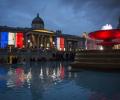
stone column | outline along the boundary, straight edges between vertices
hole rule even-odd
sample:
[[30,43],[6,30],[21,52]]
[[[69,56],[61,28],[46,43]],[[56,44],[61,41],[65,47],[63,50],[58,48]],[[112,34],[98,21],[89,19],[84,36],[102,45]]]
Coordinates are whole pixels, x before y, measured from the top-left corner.
[[39,49],[41,46],[41,35],[39,35]]
[[42,41],[41,42],[42,38],[42,35],[40,35],[40,47],[41,49],[41,45]]
[[50,48],[53,48],[53,36],[51,34],[49,38],[51,39],[49,39],[50,41],[49,40]]
[[35,37],[32,33],[31,39],[32,37],[32,45],[34,49],[35,46]]
[[39,48],[39,33],[37,36],[37,48]]
[[35,33],[34,38],[35,36],[34,41],[35,42],[34,45],[35,49],[37,46],[37,37]]
[[43,45],[45,49],[46,47],[46,36],[44,36],[43,41]]
[[64,46],[66,52],[67,50],[67,41],[65,37],[64,39]]
[[48,38],[48,36],[45,36],[45,48],[47,48]]

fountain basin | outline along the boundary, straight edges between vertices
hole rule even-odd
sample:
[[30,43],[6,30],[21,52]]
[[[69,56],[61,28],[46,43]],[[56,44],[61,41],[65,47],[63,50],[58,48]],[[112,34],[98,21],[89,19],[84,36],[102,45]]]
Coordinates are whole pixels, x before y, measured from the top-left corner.
[[85,51],[81,51],[77,52],[76,57],[75,55],[75,60],[72,64],[71,62],[72,69],[80,69],[78,68],[86,69],[90,69],[105,70],[120,70],[120,50],[102,50],[104,51],[96,50],[83,50]]

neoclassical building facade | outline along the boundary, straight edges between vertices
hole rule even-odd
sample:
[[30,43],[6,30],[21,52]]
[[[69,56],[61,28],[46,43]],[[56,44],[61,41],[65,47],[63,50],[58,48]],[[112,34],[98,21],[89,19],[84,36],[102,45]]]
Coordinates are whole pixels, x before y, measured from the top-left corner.
[[83,38],[79,36],[71,35],[67,34],[63,34],[60,30],[55,31],[46,29],[44,21],[40,17],[38,13],[37,16],[33,19],[31,24],[31,28],[12,27],[4,26],[0,26],[0,48],[7,48],[7,47],[12,45],[13,48],[31,48],[48,49],[55,49],[61,51],[74,51],[83,48],[84,50],[85,46],[85,38]]

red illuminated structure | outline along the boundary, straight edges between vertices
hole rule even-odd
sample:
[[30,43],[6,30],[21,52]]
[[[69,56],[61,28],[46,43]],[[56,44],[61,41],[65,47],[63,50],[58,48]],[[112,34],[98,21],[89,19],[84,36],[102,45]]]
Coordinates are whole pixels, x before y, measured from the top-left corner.
[[98,45],[102,45],[104,48],[105,49],[112,49],[113,46],[117,44],[120,44],[120,42],[115,42],[112,40],[116,39],[120,39],[120,29],[112,29],[108,30],[101,30],[89,33],[89,37],[93,39],[102,40],[104,41],[101,42],[96,44]]
[[22,32],[18,32],[17,34],[16,32],[16,47],[21,48],[23,47],[23,41],[24,37],[23,39],[23,33]]
[[60,37],[60,47],[63,52],[64,50],[64,38],[62,37]]

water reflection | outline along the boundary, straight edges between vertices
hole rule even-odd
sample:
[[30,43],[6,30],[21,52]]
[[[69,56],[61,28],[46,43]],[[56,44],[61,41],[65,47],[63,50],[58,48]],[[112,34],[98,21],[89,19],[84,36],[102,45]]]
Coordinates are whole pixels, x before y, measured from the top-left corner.
[[65,73],[64,68],[65,68],[63,64],[59,62],[48,62],[46,63],[41,63],[35,64],[31,64],[32,68],[31,66],[32,70],[32,78],[33,76],[32,80],[31,85],[32,99],[35,100],[39,100],[40,98],[43,99],[44,97],[44,92],[48,91],[49,89],[55,85],[56,85],[64,80],[64,75]]
[[120,81],[120,74],[118,73],[112,73],[98,72],[92,71],[94,72],[89,71],[85,71],[77,74],[80,76],[75,79],[77,85],[84,89],[86,89],[90,91],[89,98],[89,100],[120,100],[120,85],[119,87]]
[[23,86],[25,83],[26,82],[27,82],[29,87],[30,85],[30,81],[32,77],[31,70],[30,68],[28,72],[29,73],[25,73],[23,67],[19,67],[15,69],[11,68],[8,69],[7,78],[7,84],[6,82],[7,87],[12,87],[10,88],[15,87]]
[[2,92],[2,90],[6,88],[6,81],[7,69],[3,68],[0,67],[0,92]]
[[109,73],[101,72],[89,71],[81,70],[81,72],[69,72],[68,70],[69,62],[41,62],[39,63],[30,63],[24,66],[16,66],[15,68],[11,66],[8,68],[4,67],[6,66],[1,66],[0,69],[0,96],[1,100],[27,100],[25,99],[34,100],[67,100],[65,99],[74,100],[120,100],[120,85],[119,87],[120,81],[120,74],[118,73]]
[[[45,83],[49,82],[47,83],[52,82],[50,83],[55,84],[62,81],[64,79],[65,71],[64,67],[62,63],[57,63],[57,66],[56,63],[52,63],[52,66],[48,66],[50,65],[45,63],[44,64],[40,65],[42,64],[39,64],[35,66],[34,67],[34,71],[33,69],[32,73],[35,77],[39,77],[40,79],[41,81],[42,79],[42,83],[44,81]],[[39,73],[38,71],[39,69]],[[38,75],[40,76],[37,76]]]

